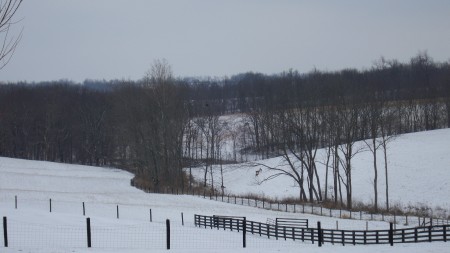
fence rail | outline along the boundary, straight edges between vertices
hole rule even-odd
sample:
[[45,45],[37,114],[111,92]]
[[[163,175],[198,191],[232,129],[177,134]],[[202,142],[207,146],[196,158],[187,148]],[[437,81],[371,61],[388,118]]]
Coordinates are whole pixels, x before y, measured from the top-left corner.
[[218,216],[212,216],[194,215],[195,227],[228,230],[240,232],[245,231],[248,233],[278,240],[308,241],[313,243],[317,242],[320,247],[323,243],[340,244],[344,245],[349,244],[384,244],[413,243],[440,241],[446,242],[450,237],[449,235],[450,225],[440,225],[419,227],[400,229],[393,229],[392,222],[389,230],[344,230],[322,229],[319,222],[317,228],[308,228],[296,226],[288,226],[264,223],[238,218]]
[[[445,225],[450,225],[450,221],[446,213],[439,215],[435,213],[423,212],[423,215],[418,216],[410,215],[402,215],[378,213],[372,213],[361,211],[356,211],[341,209],[332,209],[324,207],[320,204],[308,203],[293,204],[274,202],[266,199],[262,199],[243,197],[227,194],[229,195],[214,193],[204,190],[203,191],[193,190],[171,189],[167,188],[155,193],[183,195],[189,195],[201,197],[207,199],[233,204],[254,207],[282,212],[299,213],[310,214],[322,216],[349,219],[373,221],[384,221],[396,224],[403,224],[409,226]],[[142,189],[147,192],[155,192],[148,189]]]

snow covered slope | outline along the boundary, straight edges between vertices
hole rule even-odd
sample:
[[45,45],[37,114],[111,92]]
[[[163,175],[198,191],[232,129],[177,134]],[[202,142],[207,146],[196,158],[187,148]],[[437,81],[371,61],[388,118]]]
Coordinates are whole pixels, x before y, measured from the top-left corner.
[[[437,130],[401,135],[388,144],[389,192],[391,206],[395,204],[401,205],[406,208],[408,206],[429,206],[436,210],[443,208],[450,211],[450,129]],[[262,166],[256,166],[248,164],[223,166],[223,180],[227,192],[234,194],[256,194],[274,198],[299,197],[299,188],[295,185],[293,180],[287,177],[279,177],[260,185],[257,183],[272,173]],[[373,180],[374,176],[372,154],[368,151],[356,155],[352,161],[353,168],[352,172],[354,200],[373,204]],[[380,207],[385,205],[385,187],[384,160],[381,148],[378,152],[378,191]],[[325,182],[325,167],[319,162],[326,162],[325,150],[319,150],[317,157],[318,172],[320,173],[323,187]],[[284,163],[282,158],[272,158],[255,162],[273,166]],[[194,173],[197,180],[203,180],[204,168],[195,168]],[[213,174],[217,185],[221,180],[219,169],[216,166]],[[261,168],[262,172],[257,176],[255,172]],[[364,142],[360,142],[356,145],[365,146]],[[327,191],[332,194],[331,188]]]
[[[0,247],[0,252],[111,252],[168,252],[164,247],[164,223],[166,219],[171,219],[172,241],[172,252],[297,252],[301,250],[312,252],[409,252],[445,252],[450,244],[443,243],[425,243],[416,245],[374,246],[342,246],[325,244],[322,248],[307,243],[270,240],[264,238],[248,236],[248,248],[242,250],[239,233],[196,228],[193,224],[193,214],[246,216],[250,220],[265,222],[268,218],[285,217],[294,217],[309,218],[311,225],[321,220],[323,228],[334,228],[337,220],[332,218],[290,213],[283,213],[255,208],[217,202],[194,196],[180,196],[157,194],[148,194],[130,186],[131,174],[117,169],[102,168],[5,158],[0,158],[0,215],[8,218],[9,248]],[[339,220],[339,229],[365,229],[366,221],[346,220]],[[85,218],[90,216],[93,229],[93,248],[86,249]],[[369,222],[369,229],[386,229],[389,225],[385,222]],[[86,216],[82,215],[82,202],[86,203]],[[183,211],[185,226],[181,226],[181,215]],[[52,212],[49,212],[49,199],[52,199]],[[120,210],[120,220],[116,216],[117,205]],[[149,212],[151,208],[153,222],[149,222]],[[15,195],[18,200],[18,208],[15,209]],[[245,174],[241,173],[235,178],[243,178]],[[274,187],[269,193],[275,192]],[[410,194],[405,191],[404,195]]]

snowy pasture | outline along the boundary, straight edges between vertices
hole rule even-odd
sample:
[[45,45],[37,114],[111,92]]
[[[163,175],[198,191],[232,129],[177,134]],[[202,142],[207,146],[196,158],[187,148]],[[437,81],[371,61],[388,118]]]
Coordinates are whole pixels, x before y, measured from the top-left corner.
[[[447,250],[449,245],[445,243],[429,243],[388,246],[384,245],[372,246],[343,246],[326,244],[320,249],[316,244],[268,239],[257,236],[248,236],[247,248],[242,249],[241,234],[236,232],[212,230],[194,227],[193,220],[194,214],[212,215],[217,214],[223,215],[246,216],[248,220],[265,222],[268,218],[285,217],[309,218],[311,224],[321,221],[324,228],[334,228],[337,219],[303,214],[285,213],[213,201],[196,196],[180,195],[148,194],[130,186],[131,174],[117,169],[103,168],[4,158],[0,158],[0,215],[8,218],[8,230],[9,248],[0,247],[2,252],[168,252],[165,248],[165,219],[171,219],[171,230],[172,252],[297,252],[301,251],[316,252],[434,252]],[[366,221],[344,219],[339,221],[339,229],[365,229]],[[91,219],[92,233],[92,249],[86,247],[86,217]],[[385,222],[369,222],[369,229],[387,229],[389,225]],[[82,202],[85,203],[86,216],[82,216]],[[185,225],[181,226],[181,215],[183,211]],[[49,209],[49,199],[52,199],[52,213]],[[150,208],[152,212],[152,223],[149,219]],[[120,217],[116,218],[118,205]],[[15,206],[15,196],[17,196],[17,210]]]
[[[442,215],[450,213],[450,128],[431,131],[414,133],[398,136],[388,144],[388,151],[389,191],[390,205],[397,205],[403,207],[406,211],[410,207],[429,207]],[[274,173],[263,166],[257,164],[264,164],[272,167],[285,164],[281,157],[240,164],[223,166],[223,181],[227,193],[241,195],[251,194],[280,199],[288,197],[299,197],[299,188],[290,177],[282,176],[260,184],[263,179]],[[356,155],[352,161],[353,195],[354,200],[372,204],[374,199],[373,186],[374,173],[372,152],[366,151]],[[378,199],[380,208],[385,206],[385,184],[384,161],[381,147],[378,151]],[[325,172],[326,150],[320,149],[316,157],[323,192],[325,183]],[[219,166],[213,166],[214,181],[218,189],[222,179]],[[204,167],[192,169],[195,179],[202,181],[204,176]],[[359,142],[355,146],[365,147],[365,142]],[[329,181],[328,196],[333,194]],[[211,175],[208,173],[207,181],[211,183]],[[256,177],[256,170],[262,170]],[[331,172],[328,177],[332,177]]]

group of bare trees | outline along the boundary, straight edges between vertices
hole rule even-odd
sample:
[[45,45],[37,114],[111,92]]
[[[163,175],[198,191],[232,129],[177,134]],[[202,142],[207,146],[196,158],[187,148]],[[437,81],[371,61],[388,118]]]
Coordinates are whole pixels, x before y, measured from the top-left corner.
[[[450,94],[446,91],[450,85],[448,64],[437,65],[425,54],[420,54],[411,60],[410,65],[402,65],[398,62],[381,59],[371,71],[364,73],[352,71],[342,71],[331,80],[321,73],[312,73],[306,80],[314,85],[306,85],[301,77],[297,78],[290,73],[285,73],[285,78],[291,79],[291,83],[303,82],[301,93],[290,96],[305,98],[279,103],[273,103],[274,97],[262,96],[249,100],[247,118],[252,123],[255,142],[253,149],[261,154],[262,150],[274,152],[283,157],[284,163],[275,166],[257,163],[273,172],[261,182],[280,176],[287,176],[293,179],[299,187],[299,199],[303,201],[332,201],[336,204],[352,208],[352,174],[353,168],[352,159],[360,152],[369,150],[373,156],[373,175],[374,209],[378,211],[378,177],[380,173],[377,164],[384,159],[384,169],[386,202],[385,209],[389,210],[389,176],[387,151],[389,141],[398,134],[448,127],[448,108],[446,102]],[[412,81],[402,90],[397,90],[392,87],[381,88],[394,77],[399,81]],[[327,151],[325,162],[317,157],[317,150],[324,147]],[[317,172],[317,163],[324,163],[326,170],[325,174]],[[290,86],[290,92],[295,92],[299,84]],[[333,188],[331,200],[328,194],[329,186]],[[326,182],[323,187],[320,182]],[[365,146],[360,143],[364,140]],[[318,178],[325,177],[324,181]]]
[[[387,149],[389,141],[397,134],[450,127],[450,62],[436,63],[425,53],[420,53],[405,64],[381,58],[371,70],[359,71],[350,69],[337,72],[313,72],[303,75],[291,70],[278,75],[268,76],[256,73],[239,74],[229,79],[174,79],[170,65],[164,60],[157,60],[141,81],[89,82],[80,87],[66,81],[52,82],[29,85],[20,83],[0,86],[0,155],[12,157],[93,165],[113,165],[128,168],[137,174],[133,182],[137,186],[157,190],[164,186],[192,187],[191,167],[204,167],[203,186],[216,190],[213,166],[219,164],[221,175],[223,162],[237,162],[237,156],[249,153],[261,158],[281,155],[285,163],[275,166],[257,163],[274,172],[261,182],[281,176],[287,176],[293,179],[299,187],[299,200],[304,201],[329,201],[352,208],[352,158],[364,150],[369,150],[373,158],[373,175],[374,209],[378,211],[378,177],[380,173],[378,163],[381,150],[384,162],[386,209],[389,210],[389,185]],[[14,17],[23,0],[0,0],[0,70],[9,62],[22,36],[22,32],[15,36],[11,35],[11,27],[17,22]],[[236,123],[219,116],[232,113],[244,113],[243,121]],[[325,161],[316,156],[321,148],[327,151]],[[325,176],[317,171],[318,163],[325,165]],[[225,146],[232,147],[231,155],[223,151]],[[189,175],[184,172],[183,167],[189,167]],[[223,176],[219,186],[224,191]]]
[[[277,75],[268,76],[252,73],[242,74],[226,79],[175,79],[167,60],[156,61],[141,81],[113,81],[107,82],[87,80],[83,86],[64,81],[34,84],[18,83],[0,85],[0,155],[12,157],[94,165],[111,165],[131,169],[136,175],[133,183],[138,186],[157,190],[167,186],[183,188],[192,187],[193,181],[190,171],[182,168],[200,167],[204,170],[202,186],[224,190],[223,177],[215,174],[223,173],[212,168],[230,162],[245,161],[248,157],[265,158],[279,155],[284,158],[284,165],[269,167],[275,171],[271,178],[284,175],[291,177],[299,187],[299,199],[303,201],[329,201],[352,208],[352,185],[353,157],[363,150],[369,150],[373,156],[374,208],[379,208],[378,176],[383,173],[386,179],[386,200],[389,193],[387,150],[390,137],[404,133],[450,127],[450,63],[436,63],[426,54],[420,53],[407,64],[382,59],[369,71],[346,70],[335,72],[314,71],[303,75],[293,70]],[[326,158],[318,157],[319,148],[326,150]],[[326,173],[318,171],[319,163],[325,167]],[[380,163],[384,159],[384,168],[378,168]],[[232,117],[222,115],[239,113]]]
[[31,85],[23,84],[1,85],[0,90],[0,156],[83,164],[100,166],[111,165],[129,169],[139,175],[135,183],[147,188],[158,190],[167,185],[182,185],[186,182],[182,169],[182,145],[185,127],[188,117],[185,111],[185,100],[180,87],[174,82],[169,65],[163,61],[156,61],[152,68],[143,80],[138,82],[123,82],[111,84],[110,90],[95,90],[63,81]]

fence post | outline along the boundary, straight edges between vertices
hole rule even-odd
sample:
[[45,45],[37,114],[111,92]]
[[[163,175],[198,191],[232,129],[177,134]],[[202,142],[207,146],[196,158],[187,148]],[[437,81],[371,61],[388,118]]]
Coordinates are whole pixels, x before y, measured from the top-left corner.
[[181,212],[182,226],[184,226],[184,219],[183,212]]
[[150,218],[150,222],[152,222],[152,209],[149,209]]
[[244,217],[243,220],[243,248],[246,248],[246,229],[247,231],[246,224],[246,217]]
[[83,216],[85,216],[85,202],[82,202],[83,212]]
[[322,245],[322,241],[323,237],[322,239],[321,223],[320,221],[317,222],[318,232],[318,246],[321,247]]
[[119,207],[117,204],[116,209],[117,219],[119,219]]
[[392,247],[393,245],[393,224],[391,221],[390,225],[389,234],[389,242]]
[[447,242],[446,227],[446,225],[443,225],[443,236],[444,242]]
[[15,197],[15,209],[17,209],[17,194]]
[[279,225],[275,224],[275,235],[277,241],[278,239],[278,226]]
[[171,249],[170,248],[170,220],[168,219],[166,219],[166,232],[167,230],[166,234],[167,250]]
[[52,201],[50,197],[49,202],[49,210],[51,214],[52,211]]
[[432,228],[431,224],[428,228],[429,240],[429,242],[432,242]]
[[87,247],[90,248],[91,248],[91,229],[90,218],[86,218],[87,232]]
[[414,239],[417,244],[418,241],[418,230],[416,227],[414,230]]
[[8,243],[7,228],[7,217],[3,217],[3,226],[4,242],[4,247],[8,247]]

